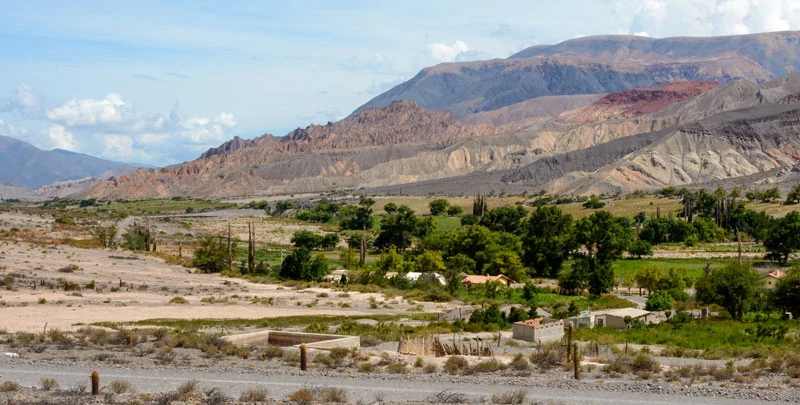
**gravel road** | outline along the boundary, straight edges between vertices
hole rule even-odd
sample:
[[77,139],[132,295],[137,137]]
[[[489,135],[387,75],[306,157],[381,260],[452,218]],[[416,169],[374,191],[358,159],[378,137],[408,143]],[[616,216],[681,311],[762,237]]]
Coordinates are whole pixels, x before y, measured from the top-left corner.
[[[795,402],[798,392],[781,393],[743,389],[739,391],[710,386],[672,386],[668,383],[637,383],[592,381],[573,381],[562,375],[558,378],[543,380],[539,377],[455,376],[441,374],[427,375],[406,375],[374,374],[370,375],[312,371],[306,372],[279,370],[219,371],[179,369],[150,369],[98,367],[102,386],[113,380],[120,379],[130,382],[138,393],[168,392],[187,380],[197,379],[203,389],[220,388],[227,396],[236,397],[244,390],[257,386],[267,387],[271,398],[282,398],[302,387],[336,387],[346,390],[350,402],[362,401],[368,403],[375,401],[376,395],[386,402],[425,402],[434,394],[447,390],[465,395],[470,403],[487,403],[493,394],[525,389],[531,402],[566,404],[686,404],[756,404],[768,401]],[[79,382],[88,384],[91,369],[87,367],[5,361],[0,364],[0,379],[14,381],[23,386],[38,386],[41,377],[54,378],[63,387],[70,387]]]

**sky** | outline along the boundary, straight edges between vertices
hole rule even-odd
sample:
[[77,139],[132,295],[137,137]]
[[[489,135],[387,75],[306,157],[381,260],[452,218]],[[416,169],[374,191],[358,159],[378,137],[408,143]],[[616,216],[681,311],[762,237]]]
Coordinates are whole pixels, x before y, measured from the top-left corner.
[[385,1],[177,1],[38,1],[0,0],[0,134],[25,141],[43,149],[59,148],[123,162],[162,166],[188,161],[235,136],[251,138],[267,133],[282,136],[294,128],[340,120],[375,96],[438,63],[504,58],[529,46],[551,44],[586,35],[624,34],[656,37],[728,35],[800,29],[800,0],[615,0]]

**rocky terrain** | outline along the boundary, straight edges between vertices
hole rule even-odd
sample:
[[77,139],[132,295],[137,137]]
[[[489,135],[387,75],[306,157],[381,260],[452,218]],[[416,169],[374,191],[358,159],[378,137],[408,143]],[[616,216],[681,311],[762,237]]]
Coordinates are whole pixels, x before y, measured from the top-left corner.
[[611,94],[604,96],[586,107],[573,109],[563,113],[557,117],[559,122],[571,122],[579,125],[595,123],[610,120],[617,120],[630,118],[655,112],[675,103],[692,98],[718,86],[718,82],[712,81],[701,82],[679,81],[653,88],[643,89],[633,89]]

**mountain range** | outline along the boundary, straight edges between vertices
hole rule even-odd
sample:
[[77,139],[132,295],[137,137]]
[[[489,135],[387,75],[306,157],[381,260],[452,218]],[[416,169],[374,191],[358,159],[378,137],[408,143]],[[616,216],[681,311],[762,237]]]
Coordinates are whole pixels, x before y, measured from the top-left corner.
[[84,190],[100,182],[92,179],[105,178],[132,172],[135,168],[124,163],[109,161],[87,155],[59,149],[45,151],[23,141],[0,135],[0,197],[26,197],[35,196],[46,197],[63,196]]
[[342,191],[415,194],[470,194],[498,192],[519,193],[542,189],[561,194],[619,193],[670,186],[737,185],[752,187],[795,179],[792,171],[800,159],[800,73],[800,32],[784,32],[727,37],[654,39],[628,36],[584,37],[555,45],[530,47],[506,59],[443,64],[427,68],[408,81],[374,98],[342,121],[299,128],[280,138],[267,134],[252,140],[236,138],[208,151],[194,161],[163,169],[144,169],[103,182],[84,195],[108,199],[184,196],[209,197],[236,197],[286,193]]

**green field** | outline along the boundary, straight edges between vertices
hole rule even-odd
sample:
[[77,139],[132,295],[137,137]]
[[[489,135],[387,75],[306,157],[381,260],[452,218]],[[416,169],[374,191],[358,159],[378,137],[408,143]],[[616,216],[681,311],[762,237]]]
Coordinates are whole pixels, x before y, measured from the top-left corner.
[[196,199],[153,199],[149,200],[125,201],[111,202],[105,205],[101,204],[90,209],[101,212],[115,213],[119,215],[152,215],[183,214],[187,212],[187,209],[195,213],[206,211],[239,207],[236,204]]

